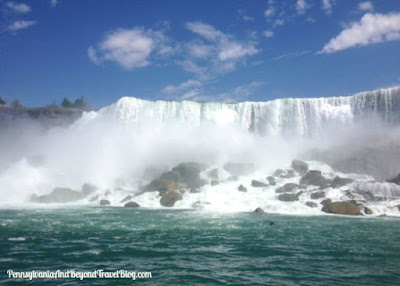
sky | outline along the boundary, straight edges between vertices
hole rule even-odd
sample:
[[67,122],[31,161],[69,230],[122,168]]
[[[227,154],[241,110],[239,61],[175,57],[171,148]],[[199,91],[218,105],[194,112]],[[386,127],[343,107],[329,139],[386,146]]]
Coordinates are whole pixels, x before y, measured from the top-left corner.
[[111,104],[126,95],[151,100],[184,100],[225,102],[262,101],[284,98],[326,97],[348,95],[363,91],[400,85],[400,0],[357,1],[353,0],[241,0],[200,0],[183,1],[179,0],[82,0],[78,1],[68,0],[0,0],[0,96],[8,102],[18,98],[24,106],[31,107],[61,102],[64,97],[74,100],[83,97],[95,109]]

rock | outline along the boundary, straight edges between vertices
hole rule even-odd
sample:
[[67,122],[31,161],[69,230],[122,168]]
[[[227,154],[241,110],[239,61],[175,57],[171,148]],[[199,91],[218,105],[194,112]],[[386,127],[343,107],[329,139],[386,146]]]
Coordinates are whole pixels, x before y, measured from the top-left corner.
[[317,206],[319,205],[315,203],[310,201],[307,201],[306,204],[306,206],[313,208],[319,207]]
[[94,202],[98,200],[99,199],[99,195],[97,195],[89,200],[91,201],[89,202]]
[[119,202],[122,203],[126,202],[132,199],[133,197],[130,195],[127,196],[122,200]]
[[183,199],[181,194],[177,192],[173,191],[169,191],[171,192],[166,193],[162,196],[160,200],[160,204],[163,206],[169,207],[173,207],[177,201],[181,200]]
[[321,171],[314,170],[310,170],[301,178],[300,183],[300,184],[309,185],[313,185],[321,187],[329,186],[331,184],[331,180],[327,179],[324,177],[322,175]]
[[370,208],[366,207],[364,209],[364,213],[368,215],[372,215],[373,213],[373,212]]
[[179,182],[185,183],[189,188],[197,188],[202,186],[206,184],[207,183],[206,181],[201,179],[200,177],[200,173],[202,168],[200,164],[192,162],[188,162],[186,163],[181,163],[172,169],[172,172],[179,174],[180,178],[181,178]]
[[331,199],[326,199],[322,201],[321,200],[321,205],[325,206],[326,205],[332,202]]
[[387,180],[387,182],[396,183],[394,184],[400,185],[400,172],[396,177],[391,179]]
[[251,185],[254,187],[266,187],[269,185],[262,182],[256,180],[252,180]]
[[277,169],[274,173],[273,176],[275,177],[279,177],[287,172],[285,172],[285,171],[281,169]]
[[193,193],[191,194],[195,193],[199,193],[201,192],[197,189],[193,188],[191,188],[189,193]]
[[283,193],[278,196],[278,200],[288,202],[298,201],[298,196],[296,194],[290,193]]
[[354,204],[350,202],[330,202],[332,203],[328,203],[323,206],[322,211],[329,213],[345,215],[362,215],[358,207]]
[[342,178],[338,176],[336,176],[333,180],[331,184],[331,187],[334,188],[339,188],[344,186],[353,182],[355,180],[348,178]]
[[254,212],[255,213],[264,213],[264,210],[261,208],[259,207],[255,209]]
[[241,184],[238,188],[239,191],[242,192],[247,192],[247,188],[242,185]]
[[310,195],[310,198],[313,199],[317,199],[324,198],[325,196],[325,192],[321,191],[317,192],[315,192]]
[[290,192],[296,189],[299,185],[298,185],[294,183],[287,183],[274,191],[277,193],[283,193]]
[[150,192],[155,191],[159,191],[160,195],[162,195],[167,192],[172,191],[173,191],[176,189],[176,185],[174,181],[161,179],[158,179],[154,180],[149,184],[144,187],[145,191],[149,191]]
[[290,178],[295,177],[295,171],[291,169],[287,169],[284,174],[280,175],[280,178]]
[[105,199],[102,199],[100,202],[100,206],[103,206],[110,205],[110,201]]
[[300,184],[299,187],[299,189],[307,189],[308,186],[304,184]]
[[269,185],[274,186],[276,185],[276,182],[274,177],[273,176],[269,176],[265,179],[267,179],[269,183]]
[[211,186],[219,185],[219,181],[215,180],[212,180],[211,182]]
[[192,208],[199,209],[204,209],[205,204],[206,205],[207,205],[211,204],[207,202],[195,201],[197,202],[193,203]]
[[33,195],[30,200],[33,202],[42,203],[65,203],[74,202],[84,198],[84,195],[80,192],[73,190],[69,188],[60,188],[56,187],[50,194],[46,195],[39,196]]
[[131,201],[127,203],[123,206],[126,207],[132,207],[137,208],[135,207],[139,207],[141,206],[137,203],[133,201]]
[[254,170],[254,165],[251,163],[240,163],[228,162],[222,167],[233,176],[238,176],[247,175],[253,172]]
[[397,205],[397,208],[400,212],[400,205]]
[[292,161],[292,165],[291,165],[294,170],[298,173],[303,176],[304,175],[308,172],[308,164],[302,161],[296,159]]
[[211,170],[207,173],[208,177],[209,177],[214,180],[218,180],[219,178],[219,170],[216,168]]
[[84,183],[81,189],[82,194],[85,195],[85,196],[90,194],[98,190],[98,187],[97,186],[86,183]]

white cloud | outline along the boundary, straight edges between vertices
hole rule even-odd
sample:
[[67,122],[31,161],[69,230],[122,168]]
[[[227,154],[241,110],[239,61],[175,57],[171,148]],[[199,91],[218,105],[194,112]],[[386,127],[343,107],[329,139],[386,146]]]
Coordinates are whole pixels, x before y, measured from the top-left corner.
[[307,10],[307,5],[305,1],[306,0],[297,0],[296,5],[296,9],[298,14],[302,15],[305,14],[306,8]]
[[119,29],[106,35],[105,39],[95,48],[89,46],[88,53],[90,60],[97,64],[107,61],[115,62],[125,69],[130,70],[137,68],[148,66],[150,63],[150,57],[152,54],[163,55],[170,53],[173,49],[167,45],[165,36],[160,32],[149,30],[145,30],[142,28],[137,27],[130,29]]
[[19,30],[25,29],[37,23],[35,22],[37,21],[14,21],[8,28],[8,30],[12,32],[15,32]]
[[57,0],[51,0],[50,2],[50,6],[53,7],[57,6],[59,3],[59,1]]
[[194,33],[199,35],[210,41],[215,41],[219,38],[223,36],[224,36],[222,32],[219,31],[212,26],[211,25],[200,22],[187,22],[185,25],[187,29]]
[[214,47],[210,45],[203,44],[201,43],[192,42],[187,45],[187,46],[189,53],[192,57],[199,58],[206,58],[210,56],[214,51]]
[[359,22],[355,22],[351,24],[340,33],[337,37],[333,38],[324,46],[322,50],[317,53],[324,54],[333,53],[350,48],[364,46],[371,44],[385,42],[389,41],[400,40],[400,13],[380,14],[372,14],[368,13],[363,16]]
[[274,27],[283,26],[285,22],[283,19],[276,19],[273,24]]
[[238,13],[241,19],[245,22],[249,22],[254,21],[254,18],[250,16],[247,15],[244,10],[240,10],[239,8]]
[[258,88],[264,84],[263,82],[254,81],[249,84],[243,85],[237,87],[233,90],[233,94],[234,94],[236,98],[238,97],[242,98],[247,97],[253,94],[257,88]]
[[202,84],[201,82],[197,80],[190,79],[178,85],[168,85],[163,89],[163,93],[170,94],[175,94],[186,90],[192,88],[201,86]]
[[312,51],[310,50],[305,50],[303,51],[295,52],[283,54],[272,59],[275,60],[280,60],[292,58],[303,56],[308,54]]
[[374,8],[371,2],[369,1],[365,1],[367,2],[360,2],[358,6],[358,9],[361,11],[373,11]]
[[333,2],[332,0],[322,0],[322,8],[325,12],[328,15],[332,14],[332,10]]
[[272,17],[275,13],[275,8],[273,6],[269,7],[269,8],[265,10],[264,15],[266,18]]
[[6,6],[12,10],[16,13],[21,13],[21,14],[30,12],[31,10],[31,8],[27,5],[23,3],[20,3],[8,2],[7,1]]
[[272,38],[274,36],[274,32],[270,30],[265,30],[263,33],[264,36],[268,38]]
[[239,43],[225,39],[221,41],[218,53],[218,59],[221,61],[229,61],[233,60],[234,61],[245,57],[254,55],[258,53],[258,50],[252,45],[243,45]]

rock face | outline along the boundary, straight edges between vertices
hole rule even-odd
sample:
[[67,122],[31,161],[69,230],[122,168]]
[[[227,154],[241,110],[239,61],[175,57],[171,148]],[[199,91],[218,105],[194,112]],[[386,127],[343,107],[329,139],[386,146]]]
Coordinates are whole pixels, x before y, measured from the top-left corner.
[[331,199],[326,199],[322,201],[321,200],[321,205],[325,206],[326,205],[332,202]]
[[310,201],[307,201],[306,204],[306,206],[313,208],[315,208],[319,206],[315,203]]
[[121,199],[120,203],[123,203],[129,201],[133,198],[131,195],[126,196],[122,201]]
[[254,187],[266,187],[269,185],[262,182],[256,180],[252,180],[251,185]]
[[233,176],[238,176],[247,175],[254,171],[255,168],[253,164],[249,163],[239,163],[229,162],[222,167]]
[[350,202],[332,202],[324,205],[322,209],[323,212],[329,213],[347,215],[362,215],[358,207],[354,204]]
[[44,203],[63,203],[74,202],[84,198],[84,196],[81,192],[75,191],[69,188],[55,188],[50,194],[46,195],[39,196],[33,195],[30,200],[33,202]]
[[336,176],[333,180],[331,184],[331,187],[334,188],[339,188],[351,183],[355,180],[347,178],[342,178],[338,176]]
[[267,179],[269,183],[269,185],[274,186],[276,185],[276,182],[274,177],[273,176],[269,176],[265,179]]
[[296,159],[292,161],[292,167],[295,171],[301,175],[305,175],[308,171],[308,164],[302,161]]
[[277,193],[282,193],[291,192],[297,188],[299,187],[299,185],[294,183],[288,183],[279,188],[274,191]]
[[313,185],[321,187],[329,186],[331,184],[331,180],[327,179],[324,177],[322,175],[321,171],[314,170],[310,170],[301,178],[300,183],[300,184],[309,185]]
[[373,213],[373,212],[370,208],[366,207],[364,209],[364,213],[368,215],[372,215]]
[[141,206],[137,203],[133,201],[127,203],[123,206],[126,207],[132,207],[137,208],[135,207],[139,207]]
[[103,199],[100,201],[100,205],[103,206],[110,205],[110,201],[105,199]]
[[386,181],[389,182],[394,183],[398,185],[400,185],[400,173],[394,178]]
[[278,200],[286,202],[289,202],[298,201],[298,196],[296,194],[290,193],[283,193],[278,196]]
[[317,192],[315,192],[310,195],[310,198],[313,199],[319,199],[325,197],[325,192],[321,191]]
[[239,191],[242,192],[247,192],[247,188],[242,185],[241,184],[238,188]]
[[255,209],[254,212],[257,213],[264,213],[264,210],[261,208],[259,207]]
[[163,206],[169,207],[173,207],[177,201],[181,200],[183,199],[181,194],[177,192],[173,191],[170,191],[162,196],[160,200],[160,204]]

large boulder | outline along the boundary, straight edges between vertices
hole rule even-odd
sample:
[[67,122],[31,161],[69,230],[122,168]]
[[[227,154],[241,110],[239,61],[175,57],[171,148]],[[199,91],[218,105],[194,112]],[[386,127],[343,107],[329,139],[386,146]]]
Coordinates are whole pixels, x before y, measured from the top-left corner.
[[336,176],[333,180],[331,184],[331,187],[334,188],[339,188],[344,186],[353,182],[355,180],[348,178],[342,178],[338,176]]
[[183,199],[181,194],[177,192],[173,191],[170,191],[162,196],[160,200],[160,204],[163,206],[169,207],[173,207],[177,201],[181,200]]
[[273,176],[269,176],[265,179],[267,179],[269,183],[269,185],[274,186],[276,185],[276,181],[274,177]]
[[285,171],[281,169],[277,169],[274,173],[273,176],[275,177],[279,177],[287,172],[285,172]]
[[90,194],[98,190],[98,187],[94,185],[88,183],[84,183],[82,186],[81,191],[85,196]]
[[345,215],[362,215],[358,207],[354,204],[350,202],[332,202],[324,205],[322,209],[323,212],[329,213]]
[[84,198],[84,196],[81,192],[73,190],[69,188],[60,188],[56,187],[50,194],[46,195],[38,196],[34,195],[30,198],[32,202],[43,203],[65,203],[74,202],[80,200]]
[[174,181],[162,179],[156,179],[154,180],[144,187],[145,191],[150,191],[148,192],[157,191],[162,195],[167,192],[172,191],[174,191],[176,188],[176,184]]
[[241,184],[238,188],[238,191],[243,192],[247,192],[247,188],[242,185]]
[[310,201],[307,201],[306,204],[306,206],[313,208],[319,207],[317,206],[319,205],[315,203]]
[[387,182],[396,183],[394,184],[400,185],[400,172],[397,176],[391,179],[387,180]]
[[219,172],[218,168],[214,168],[216,169],[213,169],[208,172],[207,173],[208,176],[213,180],[219,180]]
[[264,213],[264,210],[261,208],[259,207],[255,209],[254,212],[257,213]]
[[174,181],[182,183],[186,184],[188,188],[198,188],[206,184],[208,182],[200,178],[200,173],[202,169],[201,165],[197,163],[192,162],[188,162],[186,163],[181,163],[172,169],[172,172],[174,172],[178,174],[178,181]]
[[131,202],[127,202],[124,206],[124,207],[128,207],[132,208],[132,207],[134,208],[139,207],[141,206],[137,203],[133,201],[129,201]]
[[280,178],[291,178],[295,177],[295,171],[292,169],[287,169],[284,174],[280,175]]
[[222,167],[233,176],[240,176],[247,175],[251,173],[255,170],[254,164],[250,163],[240,163],[228,162]]
[[368,215],[372,215],[373,213],[373,212],[370,208],[366,207],[364,207],[364,213]]
[[130,195],[127,196],[123,199],[119,202],[121,203],[124,203],[130,201],[133,197]]
[[301,175],[305,175],[308,171],[309,166],[308,165],[308,164],[302,161],[296,159],[292,161],[292,165],[291,165],[294,170]]
[[251,184],[253,188],[254,187],[266,187],[269,185],[267,184],[256,180],[252,180]]
[[276,193],[282,193],[291,192],[299,187],[299,185],[294,183],[286,183],[286,184],[282,186],[275,190]]
[[105,199],[102,199],[100,202],[100,206],[105,206],[110,205],[110,201]]
[[325,192],[321,191],[317,191],[319,192],[315,192],[310,195],[310,198],[313,199],[317,199],[324,198],[325,196]]
[[289,202],[298,201],[298,196],[296,194],[292,193],[283,193],[278,196],[278,200],[286,202]]
[[327,179],[323,176],[322,175],[321,171],[315,170],[310,170],[301,178],[300,183],[302,185],[313,185],[321,187],[325,187],[330,185],[331,184],[331,180]]

